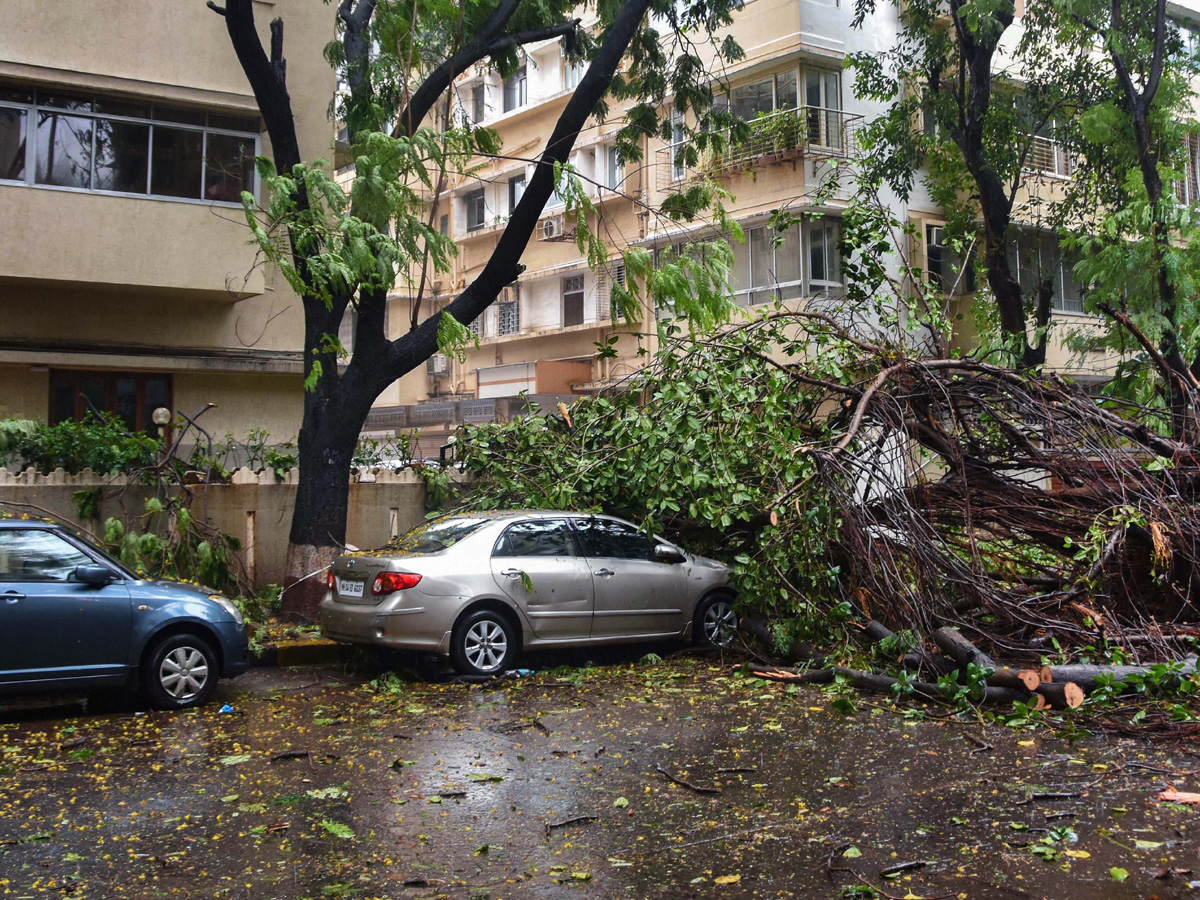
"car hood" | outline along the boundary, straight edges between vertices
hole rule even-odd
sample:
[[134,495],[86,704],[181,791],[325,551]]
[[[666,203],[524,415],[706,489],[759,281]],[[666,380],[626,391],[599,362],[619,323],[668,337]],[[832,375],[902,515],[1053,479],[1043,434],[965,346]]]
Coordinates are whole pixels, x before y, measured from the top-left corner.
[[209,602],[209,598],[220,595],[217,592],[200,585],[165,579],[131,581],[129,585],[132,597],[147,597],[160,601],[200,601]]

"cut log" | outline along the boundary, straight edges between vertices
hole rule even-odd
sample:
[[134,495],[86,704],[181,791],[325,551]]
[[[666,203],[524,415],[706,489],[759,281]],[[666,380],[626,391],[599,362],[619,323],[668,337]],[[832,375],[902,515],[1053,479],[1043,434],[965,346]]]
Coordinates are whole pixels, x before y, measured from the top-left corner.
[[1045,698],[1051,707],[1055,709],[1075,709],[1082,705],[1085,698],[1085,693],[1079,685],[1073,682],[1064,682],[1062,683],[1039,683],[1035,689],[1038,695]]
[[869,640],[873,642],[878,643],[888,638],[893,636],[893,632],[877,620],[871,619],[861,630],[862,635]]
[[[1130,665],[1090,665],[1075,664],[1049,667],[1053,682],[1074,682],[1086,694],[1090,694],[1099,687],[1103,680],[1125,681],[1131,676],[1144,676],[1152,671],[1153,666],[1149,665],[1134,666]],[[1197,671],[1197,656],[1191,655],[1179,661],[1182,665],[1181,675],[1185,677],[1195,675]],[[1177,687],[1180,682],[1179,676],[1165,679],[1163,686],[1170,688]]]
[[1039,673],[1041,682],[1045,683],[1049,683],[1053,681],[1053,675],[1049,666],[1040,666]]
[[948,627],[940,627],[933,632],[934,641],[944,654],[954,660],[960,667],[964,668],[973,663],[983,668],[998,668],[993,660],[962,635],[958,628]]
[[1007,687],[1020,690],[1035,691],[1041,683],[1040,673],[1035,670],[1018,670],[1005,667],[1000,667],[995,669],[987,679],[988,686]]

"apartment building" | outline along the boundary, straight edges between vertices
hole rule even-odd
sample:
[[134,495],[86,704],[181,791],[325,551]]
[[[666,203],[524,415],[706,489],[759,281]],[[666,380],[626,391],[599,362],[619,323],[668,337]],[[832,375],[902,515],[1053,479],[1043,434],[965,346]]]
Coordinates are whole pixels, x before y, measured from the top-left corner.
[[[846,55],[894,47],[900,25],[898,7],[886,3],[858,29],[850,27],[856,10],[844,0],[748,0],[730,28],[746,56],[721,72],[729,90],[720,101],[751,125],[751,139],[716,158],[709,153],[694,170],[680,164],[677,151],[686,138],[682,120],[674,141],[646,140],[643,160],[625,165],[612,150],[621,110],[614,104],[608,121],[592,123],[580,134],[571,160],[600,213],[590,227],[607,241],[611,263],[601,271],[590,270],[574,242],[572,223],[553,199],[522,259],[526,272],[472,328],[480,341],[461,361],[438,355],[389,389],[376,405],[366,430],[421,432],[421,455],[432,455],[460,423],[506,419],[536,402],[543,408],[612,386],[638,370],[656,348],[655,318],[663,312],[644,306],[640,321],[612,324],[611,285],[624,277],[620,253],[631,245],[660,250],[709,233],[670,222],[653,213],[665,198],[698,177],[715,178],[733,195],[727,206],[745,231],[746,243],[733,243],[732,296],[746,310],[777,299],[802,304],[838,295],[842,288],[838,222],[848,198],[844,188],[817,199],[817,190],[844,160],[853,163],[857,131],[883,110],[855,96]],[[439,227],[456,239],[460,253],[452,273],[425,282],[422,304],[446,303],[480,271],[533,171],[532,164],[583,71],[565,60],[557,40],[529,47],[526,64],[510,79],[473,71],[458,79],[455,101],[460,115],[496,130],[504,143],[501,158],[477,160],[478,168],[439,197]],[[1027,181],[1014,206],[1021,232],[1009,262],[1029,295],[1049,281],[1054,322],[1047,363],[1099,381],[1117,360],[1096,355],[1077,360],[1065,339],[1070,332],[1099,327],[1083,310],[1083,287],[1073,279],[1073,259],[1061,249],[1046,215],[1073,173],[1074,161],[1055,140],[1052,121],[1034,136]],[[944,242],[945,215],[919,184],[907,201],[884,196],[899,219],[913,224],[913,236],[901,251],[951,298],[951,313],[962,314],[956,340],[964,348],[978,343],[969,309],[979,288],[973,266],[965,266]],[[806,213],[778,243],[767,225],[771,211],[785,207]],[[409,285],[390,299],[394,333],[407,328],[414,297]],[[596,347],[614,339],[615,359],[599,359]],[[1177,18],[1194,18],[1190,2],[1171,6]],[[1006,34],[1005,57],[1019,40],[1019,25]],[[1194,175],[1180,190],[1195,192]]]
[[[434,452],[461,422],[502,420],[537,403],[543,408],[615,385],[644,366],[656,348],[656,310],[644,304],[639,321],[613,323],[611,298],[613,283],[623,283],[622,253],[628,245],[660,250],[687,240],[714,238],[702,227],[681,228],[654,214],[664,198],[700,176],[718,178],[733,195],[727,205],[746,231],[746,244],[734,244],[733,296],[747,309],[777,296],[787,300],[835,294],[841,287],[837,241],[840,200],[817,210],[811,199],[816,185],[853,151],[855,130],[878,111],[854,98],[843,60],[853,50],[890,46],[898,25],[895,9],[886,5],[866,29],[851,30],[853,7],[842,0],[750,0],[730,28],[746,55],[723,73],[730,90],[722,100],[741,118],[756,121],[754,138],[696,172],[675,163],[684,128],[675,142],[645,141],[643,160],[624,163],[612,145],[623,111],[614,103],[606,121],[592,121],[579,135],[571,161],[599,213],[589,226],[607,242],[610,264],[592,271],[576,246],[573,224],[553,197],[522,259],[524,274],[472,328],[479,340],[462,361],[436,355],[424,370],[408,374],[379,399],[366,428],[369,432],[420,431],[422,455]],[[456,85],[456,104],[463,116],[496,130],[503,142],[502,158],[481,160],[472,175],[450,186],[439,202],[439,225],[460,247],[453,273],[427,284],[424,302],[446,302],[481,270],[533,171],[533,163],[584,69],[565,60],[558,40],[530,46],[525,65],[510,79],[477,72],[465,74]],[[764,226],[771,211],[788,205],[818,217],[796,226],[777,249]],[[393,328],[406,327],[413,300],[410,286],[396,291],[389,310]],[[611,342],[617,358],[600,358],[597,349]]]
[[[297,299],[279,275],[257,263],[239,198],[242,190],[260,191],[253,159],[269,150],[254,100],[221,19],[198,0],[60,0],[54,3],[13,0],[6,5],[9,26],[0,37],[0,289],[0,416],[52,422],[81,417],[91,408],[118,414],[132,429],[152,428],[151,415],[159,406],[190,415],[211,404],[201,423],[217,437],[263,427],[280,442],[296,435],[301,417],[303,316]],[[309,156],[330,156],[328,105],[335,76],[321,55],[335,21],[326,5],[298,0],[255,0],[255,12],[265,41],[270,18],[285,18],[289,81],[301,146]]]

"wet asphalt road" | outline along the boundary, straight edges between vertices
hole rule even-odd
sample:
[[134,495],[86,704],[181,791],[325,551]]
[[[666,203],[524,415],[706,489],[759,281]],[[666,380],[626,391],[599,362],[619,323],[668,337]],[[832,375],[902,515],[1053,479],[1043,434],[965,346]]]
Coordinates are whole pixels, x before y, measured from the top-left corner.
[[[380,691],[333,670],[259,670],[222,686],[216,702],[196,712],[148,714],[123,698],[0,713],[0,898],[140,898],[633,898],[866,896],[864,882],[890,897],[1110,899],[1200,896],[1200,809],[1161,804],[1153,796],[1170,782],[1180,790],[1200,790],[1198,757],[1137,742],[1088,738],[1071,744],[1040,731],[1015,731],[905,717],[863,702],[850,714],[834,711],[826,694],[741,677],[715,660],[682,657],[645,666],[633,650],[593,668],[558,670],[494,687],[417,683]],[[926,863],[885,879],[880,870],[912,861]]]

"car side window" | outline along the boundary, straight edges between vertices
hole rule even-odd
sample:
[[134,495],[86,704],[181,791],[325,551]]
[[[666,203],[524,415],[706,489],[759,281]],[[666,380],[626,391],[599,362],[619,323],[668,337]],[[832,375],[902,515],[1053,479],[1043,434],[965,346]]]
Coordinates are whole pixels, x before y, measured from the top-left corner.
[[564,520],[532,520],[516,523],[508,527],[494,549],[493,555],[497,557],[572,557],[576,555],[572,538]]
[[576,520],[576,526],[583,539],[584,555],[590,558],[610,558],[644,560],[653,561],[653,542],[645,535],[632,526],[623,523],[605,519],[590,518]]
[[68,581],[76,567],[94,562],[86,554],[60,536],[49,531],[40,529],[1,529],[0,534],[0,582],[21,582],[32,581],[43,582]]

